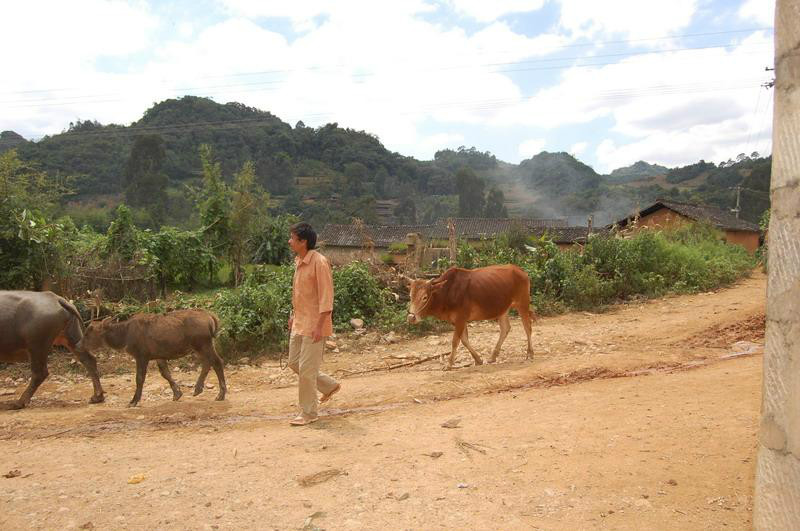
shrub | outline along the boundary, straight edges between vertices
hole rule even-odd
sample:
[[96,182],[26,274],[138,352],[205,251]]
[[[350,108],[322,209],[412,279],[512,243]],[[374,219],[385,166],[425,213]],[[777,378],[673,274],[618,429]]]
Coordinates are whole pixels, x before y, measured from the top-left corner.
[[360,318],[366,322],[374,324],[375,318],[387,302],[390,295],[370,272],[367,265],[361,262],[353,262],[343,267],[333,270],[334,288],[334,305],[333,320],[337,329],[347,329],[350,319]]
[[269,217],[262,221],[253,237],[251,246],[254,250],[252,258],[254,263],[271,264],[286,264],[291,262],[292,255],[288,246],[289,230],[292,224],[297,223],[297,218],[291,215],[284,215],[275,217]]
[[641,230],[628,239],[602,234],[593,235],[584,247],[582,253],[560,250],[545,236],[530,240],[521,247],[507,238],[498,238],[479,249],[462,242],[458,249],[458,266],[471,268],[500,263],[513,263],[525,270],[530,277],[532,303],[541,314],[556,313],[572,309],[587,309],[636,296],[656,297],[669,292],[683,293],[706,290],[731,283],[745,274],[754,266],[753,260],[742,247],[725,243],[720,232],[708,224],[694,224],[667,231]]
[[[213,306],[221,319],[225,337],[224,351],[259,350],[272,350],[285,347],[288,338],[287,323],[291,310],[293,266],[259,266],[246,276],[243,284],[238,288],[219,292]],[[334,269],[334,307],[333,318],[335,329],[342,330],[349,328],[349,319],[359,318],[374,326],[385,320],[399,321],[399,312],[403,311],[401,318],[405,319],[405,313],[398,304],[390,305],[390,294],[370,272],[366,264],[355,262],[341,268]]]
[[402,242],[395,242],[390,244],[388,248],[389,253],[396,253],[401,254],[407,251],[408,245]]
[[143,231],[139,236],[139,245],[149,253],[151,269],[156,273],[162,294],[165,293],[167,285],[184,288],[192,289],[207,269],[208,264],[217,260],[212,251],[199,231],[183,231],[170,227],[164,227],[158,232]]
[[288,339],[287,324],[291,309],[291,300],[293,268],[289,266],[284,266],[271,271],[261,270],[256,274],[248,275],[242,285],[236,289],[224,290],[219,292],[213,306],[221,320],[223,333],[229,339],[233,347],[227,342],[222,343],[223,354],[229,356],[231,351],[272,349],[284,347]]

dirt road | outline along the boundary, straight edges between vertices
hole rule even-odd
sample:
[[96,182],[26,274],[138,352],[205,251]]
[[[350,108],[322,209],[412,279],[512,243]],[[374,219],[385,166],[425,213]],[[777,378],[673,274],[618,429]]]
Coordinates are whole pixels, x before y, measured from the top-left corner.
[[[757,274],[736,286],[713,293],[677,297],[621,306],[602,314],[577,313],[539,320],[534,328],[536,359],[524,361],[524,332],[515,321],[498,364],[442,372],[434,361],[388,371],[384,368],[448,350],[449,333],[391,343],[350,336],[336,338],[338,352],[328,352],[324,369],[341,377],[344,386],[317,424],[299,429],[288,426],[296,396],[293,377],[280,371],[275,362],[228,367],[229,401],[213,402],[214,391],[172,402],[170,389],[155,370],[149,374],[140,408],[125,408],[133,392],[132,373],[119,370],[120,359],[101,354],[101,366],[124,373],[103,377],[109,400],[98,406],[86,405],[92,386],[79,372],[55,375],[44,384],[28,410],[0,412],[0,526],[5,529],[480,529],[749,529],[760,394],[766,278]],[[488,353],[497,338],[495,323],[472,326],[469,338],[480,351]],[[8,401],[25,384],[8,371],[0,374],[0,394]],[[174,375],[181,385],[192,386],[197,371],[184,369]],[[471,360],[462,347],[459,362]]]

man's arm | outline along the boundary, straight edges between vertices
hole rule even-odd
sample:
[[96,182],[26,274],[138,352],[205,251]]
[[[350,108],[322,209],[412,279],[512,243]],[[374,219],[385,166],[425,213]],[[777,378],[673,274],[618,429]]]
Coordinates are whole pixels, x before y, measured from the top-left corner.
[[319,342],[322,338],[322,331],[324,327],[326,321],[331,315],[332,311],[328,311],[326,312],[322,312],[319,314],[319,318],[312,335],[312,339],[313,343]]
[[322,337],[322,331],[327,321],[331,317],[333,306],[333,286],[332,273],[330,267],[326,259],[322,259],[315,262],[315,277],[317,285],[317,290],[320,314],[312,335],[312,341],[316,344]]

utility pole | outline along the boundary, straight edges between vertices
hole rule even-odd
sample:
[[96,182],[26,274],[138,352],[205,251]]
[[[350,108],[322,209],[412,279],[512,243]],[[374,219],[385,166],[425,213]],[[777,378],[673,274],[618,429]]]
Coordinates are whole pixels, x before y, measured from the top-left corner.
[[739,218],[740,208],[740,199],[741,185],[738,185],[735,187],[736,191],[736,205],[734,209],[731,209],[737,219]]
[[761,419],[759,431],[753,518],[753,526],[756,531],[787,529],[800,529],[800,377],[800,310],[800,207],[800,112],[800,19],[800,0],[777,0],[775,15],[775,72],[771,190],[772,207],[770,221],[765,345],[763,368]]

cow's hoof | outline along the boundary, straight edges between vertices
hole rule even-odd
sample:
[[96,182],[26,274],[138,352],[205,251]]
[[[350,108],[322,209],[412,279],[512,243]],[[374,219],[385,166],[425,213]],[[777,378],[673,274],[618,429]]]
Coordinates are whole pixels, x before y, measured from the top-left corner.
[[219,394],[215,399],[215,401],[224,401],[225,397],[225,395],[223,394]]
[[179,390],[175,391],[174,392],[173,401],[177,401],[182,397],[183,393]]
[[103,395],[95,395],[90,398],[89,402],[90,404],[94,404],[103,403],[105,399]]
[[138,401],[131,401],[126,407],[133,408],[138,406]]
[[12,401],[14,402],[9,402],[1,404],[0,405],[0,409],[11,410],[17,410],[24,409],[27,405],[18,401]]
[[449,371],[453,369],[453,367],[448,365],[446,365],[442,367],[442,371]]
[[197,396],[203,392],[203,388],[201,387],[197,387],[194,389],[193,396]]
[[481,360],[475,360],[475,365],[478,366],[483,365],[483,361]]
[[491,358],[493,359],[487,360],[488,365],[489,364],[493,364],[497,362],[498,361],[494,358]]

